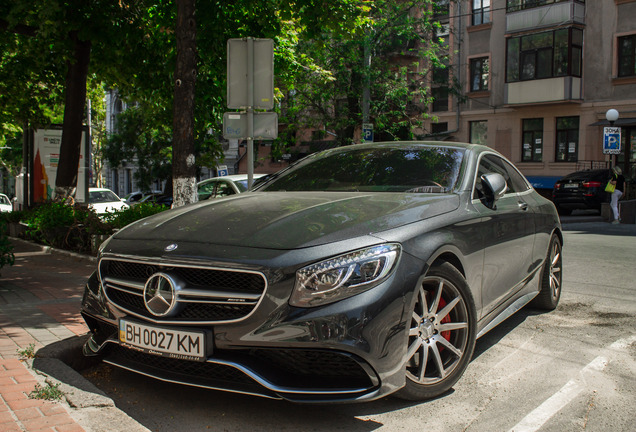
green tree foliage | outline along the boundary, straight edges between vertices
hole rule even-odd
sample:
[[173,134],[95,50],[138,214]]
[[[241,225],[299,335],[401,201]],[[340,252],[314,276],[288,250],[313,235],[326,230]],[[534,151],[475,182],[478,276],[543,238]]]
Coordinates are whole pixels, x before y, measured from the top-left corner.
[[[238,0],[234,1],[200,0],[196,2],[196,85],[193,96],[195,154],[198,167],[216,165],[222,156],[220,142],[221,118],[226,109],[226,39],[244,37],[273,38],[276,44],[275,67],[278,107],[281,121],[289,126],[282,128],[277,151],[284,151],[296,137],[297,129],[305,127],[322,127],[337,135],[341,145],[352,142],[355,130],[361,123],[361,96],[367,82],[371,93],[370,113],[377,130],[396,138],[409,138],[422,117],[421,107],[426,104],[430,95],[422,80],[432,63],[442,63],[437,57],[428,10],[432,0],[394,2],[387,0]],[[139,180],[145,185],[150,177],[166,178],[171,161],[173,117],[192,114],[173,109],[176,62],[176,0],[120,0],[112,2],[91,2],[83,0],[0,0],[0,60],[0,139],[21,146],[16,139],[26,121],[39,128],[61,120],[68,83],[69,72],[77,61],[78,43],[90,43],[90,61],[87,77],[94,125],[104,125],[103,109],[95,93],[112,87],[133,110],[118,121],[124,128],[104,145],[104,155],[112,165],[136,161],[143,165]],[[365,66],[365,46],[371,54],[371,68]],[[93,136],[103,138],[103,127],[95,127]],[[77,93],[74,107],[84,106]]]
[[283,42],[290,45],[300,54],[293,77],[286,85],[283,115],[283,123],[296,125],[293,129],[285,130],[277,143],[277,147],[286,147],[293,141],[298,127],[325,128],[324,136],[335,134],[340,145],[354,143],[354,133],[363,123],[363,94],[366,86],[370,94],[369,111],[376,133],[381,139],[413,139],[423,120],[429,117],[426,107],[432,101],[428,79],[432,66],[443,67],[444,60],[440,41],[432,35],[439,26],[433,21],[434,4],[431,0],[403,1],[377,0],[367,3],[366,18],[351,38],[339,37],[331,31],[322,32],[309,39],[294,38],[291,31]]

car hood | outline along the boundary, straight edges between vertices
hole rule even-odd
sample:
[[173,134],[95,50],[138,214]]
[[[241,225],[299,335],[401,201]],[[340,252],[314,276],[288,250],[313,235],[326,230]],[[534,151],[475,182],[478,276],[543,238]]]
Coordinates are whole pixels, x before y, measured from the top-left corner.
[[320,245],[384,231],[452,211],[459,206],[459,197],[453,194],[435,195],[391,193],[295,192],[254,192],[241,194],[233,197],[201,202],[158,214],[128,226],[114,236],[119,240],[185,242],[205,243],[218,245],[252,247],[287,250]]

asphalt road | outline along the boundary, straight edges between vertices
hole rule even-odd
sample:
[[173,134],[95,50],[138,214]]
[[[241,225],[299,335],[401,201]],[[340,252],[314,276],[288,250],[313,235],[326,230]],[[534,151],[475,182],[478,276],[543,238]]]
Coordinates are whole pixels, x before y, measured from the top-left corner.
[[410,403],[392,398],[356,405],[308,406],[188,387],[160,382],[105,365],[83,373],[108,394],[119,408],[150,430],[161,432],[179,430],[206,431],[376,431],[531,431],[636,431],[636,377],[636,226],[614,226],[604,223],[578,223],[576,218],[567,220],[564,253],[564,290],[558,310],[548,313],[524,309],[479,340],[475,355],[464,376],[450,393],[438,399],[422,403]]

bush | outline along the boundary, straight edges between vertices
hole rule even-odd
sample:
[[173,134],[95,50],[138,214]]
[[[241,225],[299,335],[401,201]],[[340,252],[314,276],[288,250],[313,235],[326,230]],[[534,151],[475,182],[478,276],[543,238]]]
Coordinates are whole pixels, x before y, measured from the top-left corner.
[[15,261],[15,257],[13,251],[13,246],[9,240],[6,231],[6,222],[4,219],[0,219],[0,269],[8,264],[13,265]]
[[166,207],[157,207],[144,203],[128,209],[114,212],[99,216],[93,211],[79,205],[71,206],[65,204],[53,202],[47,202],[27,211],[12,213],[19,213],[19,215],[12,215],[12,219],[27,225],[26,238],[37,242],[55,247],[84,253],[93,251],[95,246],[94,237],[107,237],[117,230],[135,221],[160,212],[166,210]]
[[108,214],[106,217],[107,222],[115,229],[120,229],[131,223],[144,218],[164,211],[169,208],[162,206],[155,206],[149,203],[138,203],[138,204],[127,209]]

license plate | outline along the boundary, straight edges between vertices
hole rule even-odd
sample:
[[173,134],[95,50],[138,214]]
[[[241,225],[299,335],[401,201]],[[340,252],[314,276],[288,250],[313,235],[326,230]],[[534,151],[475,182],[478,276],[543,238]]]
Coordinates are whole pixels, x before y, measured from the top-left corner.
[[576,183],[572,183],[574,184],[565,184],[562,186],[566,189],[572,189],[577,188],[580,186]]
[[121,319],[119,322],[119,340],[121,345],[143,352],[161,356],[187,360],[205,361],[206,357],[206,334],[203,332],[185,331],[151,326],[132,321]]

